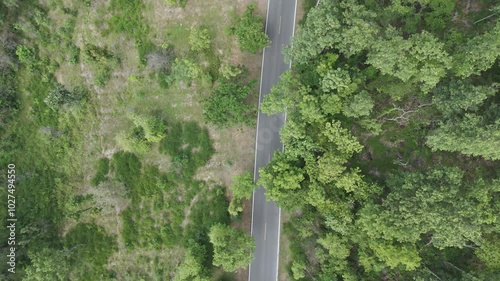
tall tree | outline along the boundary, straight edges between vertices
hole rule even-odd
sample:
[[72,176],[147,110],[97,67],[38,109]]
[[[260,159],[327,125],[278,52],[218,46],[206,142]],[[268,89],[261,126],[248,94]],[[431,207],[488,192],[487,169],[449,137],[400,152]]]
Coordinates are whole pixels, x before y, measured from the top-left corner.
[[209,235],[210,241],[214,248],[214,253],[213,264],[217,266],[222,266],[226,271],[231,272],[249,265],[253,259],[253,252],[255,248],[254,240],[242,230],[238,230],[222,224],[217,224],[211,227]]
[[404,39],[395,28],[389,28],[386,32],[386,39],[379,40],[375,42],[368,55],[367,63],[371,64],[383,74],[393,76],[399,78],[402,82],[417,83],[420,85],[422,91],[426,92],[434,87],[445,75],[447,71],[451,66],[451,58],[444,49],[444,44],[438,40],[438,38],[426,31],[411,35],[409,39]]
[[[500,118],[497,117],[494,121],[487,122],[486,118],[476,114],[468,113],[462,118],[454,119],[442,122],[438,128],[431,132],[427,138],[426,144],[434,151],[441,150],[461,153],[472,156],[480,156],[489,160],[500,160],[500,150],[497,148],[500,147]],[[492,111],[498,112],[498,107],[493,107]]]
[[239,46],[242,51],[247,51],[251,53],[256,53],[261,50],[269,44],[269,40],[267,36],[264,32],[264,21],[262,17],[254,13],[256,7],[255,3],[247,6],[246,10],[242,16],[237,20],[237,24],[232,30],[237,37]]
[[461,48],[459,53],[455,55],[453,67],[454,72],[460,77],[468,77],[472,75],[477,75],[491,67],[500,55],[500,21],[497,21],[494,27],[483,34],[472,38]]
[[229,208],[229,214],[235,215],[242,211],[243,207],[241,201],[243,199],[250,199],[256,186],[253,180],[251,172],[246,172],[241,175],[233,177],[233,182],[230,186],[232,193],[232,197]]

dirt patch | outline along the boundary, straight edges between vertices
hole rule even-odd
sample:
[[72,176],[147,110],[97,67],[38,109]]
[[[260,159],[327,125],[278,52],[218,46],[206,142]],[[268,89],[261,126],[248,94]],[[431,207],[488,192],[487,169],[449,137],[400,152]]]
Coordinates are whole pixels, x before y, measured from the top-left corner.
[[199,194],[195,195],[193,199],[192,199],[188,208],[184,210],[185,216],[185,218],[181,224],[181,227],[184,228],[189,224],[189,220],[188,219],[190,215],[191,210],[195,203],[198,202],[199,198]]
[[255,144],[255,128],[251,127],[219,129],[213,127],[209,127],[209,132],[211,137],[214,141],[214,147],[216,152],[207,165],[199,169],[196,178],[202,180],[209,181],[213,181],[226,187],[230,185],[233,177],[246,171],[253,171]]
[[297,6],[295,18],[295,30],[296,30],[301,19],[305,16],[304,5],[304,0],[297,0]]

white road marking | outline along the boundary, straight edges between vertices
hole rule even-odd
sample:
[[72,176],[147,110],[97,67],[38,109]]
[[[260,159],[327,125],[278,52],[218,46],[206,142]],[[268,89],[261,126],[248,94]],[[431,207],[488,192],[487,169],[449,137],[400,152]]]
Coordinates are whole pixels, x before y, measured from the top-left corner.
[[279,34],[280,34],[282,22],[282,16],[280,16],[279,25],[278,35]]
[[266,240],[267,236],[267,223],[265,223],[264,234],[264,240]]

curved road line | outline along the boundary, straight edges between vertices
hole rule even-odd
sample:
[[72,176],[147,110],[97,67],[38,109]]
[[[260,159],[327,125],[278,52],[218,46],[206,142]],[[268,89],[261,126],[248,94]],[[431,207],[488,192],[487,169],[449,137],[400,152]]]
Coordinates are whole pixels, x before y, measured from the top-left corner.
[[[263,53],[257,124],[254,177],[255,183],[259,178],[258,169],[267,165],[275,151],[284,149],[280,139],[279,132],[283,125],[287,115],[283,113],[270,116],[260,112],[260,105],[264,98],[270,91],[271,87],[278,82],[282,73],[289,69],[291,64],[285,64],[282,52],[283,46],[290,45],[294,31],[297,0],[268,0],[268,5],[266,19],[266,32],[272,43],[269,47],[265,48]],[[249,281],[276,281],[278,277],[279,249],[280,226],[281,211],[275,202],[266,200],[265,189],[259,186],[253,194],[252,207],[252,218],[251,233],[256,243],[255,258],[249,266]]]

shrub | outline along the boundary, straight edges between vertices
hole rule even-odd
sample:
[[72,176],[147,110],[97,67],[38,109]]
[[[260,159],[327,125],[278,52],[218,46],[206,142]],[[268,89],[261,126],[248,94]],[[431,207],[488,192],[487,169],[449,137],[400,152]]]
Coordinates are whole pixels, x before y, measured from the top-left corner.
[[114,174],[114,178],[118,181],[123,183],[129,190],[135,186],[140,177],[141,173],[141,163],[135,154],[121,151],[114,154],[112,158],[112,166]]
[[48,106],[54,110],[58,110],[64,107],[70,106],[76,104],[82,100],[83,96],[83,91],[80,89],[76,89],[72,91],[67,90],[63,85],[58,84],[54,89],[50,91],[44,101]]
[[243,74],[243,73],[247,71],[244,66],[240,65],[236,66],[231,64],[222,64],[219,69],[219,72],[222,77],[228,80],[231,80],[236,78]]
[[110,27],[111,31],[118,33],[124,33],[133,38],[138,49],[139,60],[144,64],[147,62],[146,55],[151,52],[154,46],[148,36],[150,30],[147,22],[142,15],[144,7],[144,3],[139,0],[111,0],[111,6],[114,10],[113,14],[109,20],[108,23]]
[[135,126],[142,129],[144,133],[144,139],[148,142],[152,143],[161,141],[165,137],[166,131],[166,127],[162,120],[154,117],[147,117],[133,114],[132,119]]
[[166,131],[166,127],[162,120],[154,117],[131,114],[130,118],[131,118],[135,126],[127,132],[122,132],[115,137],[117,143],[124,151],[142,154],[147,153],[150,149],[152,143],[158,142],[165,137]]
[[219,127],[226,127],[238,124],[248,123],[250,119],[250,113],[252,112],[252,108],[245,104],[245,98],[251,93],[252,89],[249,85],[245,85],[241,86],[232,82],[226,81],[221,81],[218,87],[214,89],[208,98],[203,103],[205,120]]
[[211,140],[207,129],[202,129],[196,122],[189,122],[185,123],[179,123],[173,124],[168,133],[166,138],[164,138],[160,144],[160,151],[169,154],[172,158],[174,167],[178,173],[182,173],[185,178],[190,178],[198,168],[206,164],[213,154],[214,152],[212,140]]
[[20,62],[24,64],[30,72],[31,71],[32,71],[37,62],[37,58],[33,49],[23,45],[18,45],[16,49],[16,54]]
[[172,63],[171,74],[169,77],[170,82],[183,82],[191,86],[192,81],[200,76],[201,72],[200,68],[194,63],[187,59],[181,59],[175,58],[173,65]]
[[189,37],[189,43],[193,51],[202,51],[208,49],[210,46],[210,41],[211,41],[209,32],[208,30],[204,28],[196,27],[197,28],[192,28]]
[[109,159],[105,158],[100,158],[97,163],[96,168],[96,173],[94,177],[92,178],[91,183],[94,187],[105,181],[109,172]]
[[106,265],[108,259],[117,248],[116,241],[114,237],[107,235],[103,228],[94,224],[81,223],[69,231],[65,237],[64,244],[65,248],[73,252],[70,259],[73,266],[73,274],[80,280],[103,280],[103,277],[106,273]]
[[235,34],[237,38],[239,46],[242,51],[246,51],[252,53],[256,53],[268,45],[270,44],[269,39],[264,32],[264,20],[259,15],[255,15],[254,12],[256,5],[252,4],[247,6],[245,13],[239,18],[236,25],[230,31]]
[[111,53],[108,49],[89,44],[84,46],[84,51],[82,52],[84,61],[90,64],[93,69],[95,78],[94,79],[94,83],[98,86],[104,86],[108,82],[111,77],[112,70],[120,63],[119,59]]

